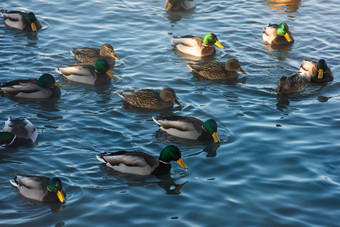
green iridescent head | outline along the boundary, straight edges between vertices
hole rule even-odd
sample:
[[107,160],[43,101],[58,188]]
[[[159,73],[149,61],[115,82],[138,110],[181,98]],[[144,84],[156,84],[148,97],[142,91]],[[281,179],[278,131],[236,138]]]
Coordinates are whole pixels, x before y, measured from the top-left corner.
[[52,88],[53,86],[62,87],[62,85],[61,85],[55,81],[55,78],[50,74],[43,74],[38,80],[38,84],[40,87],[47,88]]
[[49,191],[56,194],[60,202],[64,202],[65,199],[63,194],[62,191],[62,183],[60,179],[55,177],[56,178],[51,178],[48,186],[47,187]]
[[277,28],[277,35],[280,36],[284,36],[287,41],[289,42],[293,41],[292,40],[289,34],[289,28],[287,24],[286,23],[281,23],[279,26],[278,30]]
[[325,60],[324,59],[320,59],[317,65],[318,80],[319,79],[323,79],[324,72],[325,74],[328,68]]
[[211,46],[215,44],[217,46],[223,49],[224,48],[219,42],[216,35],[213,33],[208,33],[204,36],[203,40],[203,44],[207,46]]
[[15,137],[15,135],[9,132],[0,132],[0,145],[7,144],[11,143]]
[[36,27],[36,22],[37,20],[33,12],[30,12],[26,14],[25,19],[26,23],[30,25],[32,30],[32,31],[36,31],[37,30]]
[[166,163],[170,163],[172,161],[176,161],[182,168],[187,169],[187,167],[183,161],[181,157],[181,153],[179,149],[175,146],[173,145],[169,145],[162,150],[160,154],[159,159],[160,160]]
[[214,119],[210,119],[205,122],[204,123],[202,127],[203,127],[204,131],[205,131],[210,134],[213,138],[215,143],[216,143],[220,141],[217,135],[217,126],[218,128],[216,121]]
[[95,71],[98,73],[105,73],[112,79],[114,79],[114,76],[112,74],[109,63],[105,60],[101,59],[102,60],[98,60],[95,65]]

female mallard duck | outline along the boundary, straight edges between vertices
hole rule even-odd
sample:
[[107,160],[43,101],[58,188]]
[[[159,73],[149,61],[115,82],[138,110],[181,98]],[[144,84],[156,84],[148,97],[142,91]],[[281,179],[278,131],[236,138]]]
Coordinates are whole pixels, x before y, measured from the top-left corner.
[[162,117],[159,116],[153,119],[158,125],[162,131],[164,131],[170,135],[182,138],[201,141],[208,140],[214,140],[215,143],[219,142],[219,139],[217,135],[217,124],[215,120],[211,119],[204,122],[199,119],[192,117],[175,116],[167,117]]
[[71,53],[75,58],[78,61],[82,63],[91,64],[95,65],[97,61],[101,59],[105,60],[109,63],[111,67],[115,65],[115,59],[118,60],[120,59],[115,55],[113,47],[109,44],[106,43],[102,45],[100,49],[96,48],[87,48],[89,47],[75,48],[71,49]]
[[321,59],[318,61],[313,60],[309,59],[306,59],[301,63],[300,70],[301,75],[305,77],[309,82],[314,83],[323,83],[333,81],[334,78],[331,70],[327,65],[325,60]]
[[179,11],[186,11],[191,9],[195,7],[196,5],[196,4],[195,0],[166,0],[166,11],[178,12]]
[[158,175],[165,174],[170,172],[171,166],[171,161],[176,161],[182,168],[187,169],[187,167],[183,161],[181,157],[181,152],[177,147],[173,145],[169,145],[162,150],[158,159],[150,154],[139,151],[121,151],[109,153],[102,153],[96,156],[98,160],[104,163],[108,166],[119,172],[140,175]]
[[102,59],[97,61],[95,65],[89,64],[76,64],[65,67],[59,67],[57,68],[57,72],[61,73],[63,76],[72,81],[73,81],[90,85],[98,85],[105,84],[109,83],[111,79],[114,79],[114,76],[112,74],[109,63],[105,60]]
[[60,98],[61,93],[59,88],[61,85],[55,81],[53,76],[49,74],[44,74],[38,79],[16,80],[2,84],[0,86],[0,91],[6,95],[11,98],[38,99],[55,99]]
[[8,12],[6,11],[2,13],[5,20],[5,24],[10,27],[12,27],[21,30],[30,31],[36,31],[41,29],[42,27],[41,23],[39,21],[35,16],[33,12],[25,13],[26,12],[14,11],[10,11]]
[[181,106],[177,99],[175,91],[171,88],[166,88],[161,91],[160,92],[152,89],[141,89],[129,91],[120,92],[116,92],[123,100],[124,101],[133,106],[138,108],[158,110],[166,109],[171,108],[173,107],[173,103],[175,103],[180,106]]
[[209,62],[202,62],[194,64],[188,64],[188,67],[192,72],[197,74],[207,79],[216,80],[220,80],[235,79],[238,77],[238,73],[235,71],[239,71],[246,75],[246,72],[242,70],[240,63],[237,59],[231,59],[224,63],[215,61]]
[[183,53],[191,55],[200,57],[209,56],[215,54],[216,51],[213,45],[215,44],[217,46],[223,49],[224,48],[219,42],[216,35],[212,33],[207,33],[204,37],[204,38],[193,36],[186,36],[174,38],[173,37],[172,42],[179,51]]
[[272,46],[281,46],[290,45],[294,43],[294,39],[291,32],[289,30],[289,26],[285,23],[281,23],[280,25],[276,24],[270,24],[266,27],[263,30],[263,41],[266,42]]
[[0,145],[5,144],[8,146],[16,147],[17,146],[30,146],[34,144],[35,143],[38,136],[38,132],[36,128],[26,117],[22,117],[16,118],[9,117],[7,121],[6,120],[5,125],[2,132],[0,132]]
[[281,77],[278,85],[276,89],[277,94],[282,95],[287,95],[300,92],[304,90],[306,85],[306,79],[299,73],[295,73],[287,77],[285,76]]
[[51,178],[43,176],[23,175],[16,175],[15,179],[10,181],[11,184],[19,189],[20,194],[27,198],[44,202],[64,202],[66,194],[62,189],[62,183],[60,179],[55,177],[56,178]]

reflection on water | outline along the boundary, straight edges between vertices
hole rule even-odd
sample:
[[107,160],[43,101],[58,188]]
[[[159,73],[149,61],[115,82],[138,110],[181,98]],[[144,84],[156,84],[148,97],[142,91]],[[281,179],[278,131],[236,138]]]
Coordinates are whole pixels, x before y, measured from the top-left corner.
[[299,8],[299,7],[301,0],[266,0],[271,3],[267,4],[265,4],[269,6],[269,9],[273,10],[277,10],[286,13],[292,13],[296,12]]

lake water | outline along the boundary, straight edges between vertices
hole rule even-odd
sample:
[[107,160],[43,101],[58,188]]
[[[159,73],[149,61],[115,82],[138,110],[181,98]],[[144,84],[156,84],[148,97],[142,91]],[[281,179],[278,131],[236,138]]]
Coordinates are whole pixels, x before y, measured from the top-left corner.
[[[1,17],[0,30],[0,82],[39,76],[44,73],[52,73],[63,86],[61,98],[55,102],[41,102],[19,103],[0,97],[0,119],[2,123],[10,116],[27,116],[39,129],[40,134],[35,147],[13,149],[0,147],[0,226],[130,226],[134,225],[153,226],[338,226],[340,219],[340,92],[340,37],[338,29],[340,25],[339,4],[336,0],[327,1],[309,0],[280,4],[273,1],[225,1],[215,0],[197,1],[197,6],[191,13],[165,13],[163,1],[118,0],[74,1],[58,0],[24,1],[6,0],[1,3],[0,9],[34,11],[44,27],[36,36],[5,27]],[[187,63],[198,61],[176,54],[170,41],[174,35],[203,35],[208,32],[214,32],[225,49],[218,49],[215,56],[203,59],[225,61],[235,56],[248,74],[242,75],[235,81],[220,83],[197,79],[186,67]],[[157,156],[162,148],[175,143],[182,151],[188,172],[173,162],[171,174],[159,177],[137,177],[117,173],[99,163],[95,154],[119,150],[142,150]],[[116,79],[109,85],[96,88],[66,81],[55,72],[55,67],[75,63],[69,52],[71,48],[84,46],[97,47],[106,42],[112,44],[119,58],[113,71]],[[210,118],[216,119],[219,126],[218,134],[222,142],[218,145],[196,143],[170,138],[160,132],[151,118],[160,114],[172,114],[197,117],[203,120]],[[336,79],[326,86],[312,85],[300,94],[279,97],[274,93],[280,77],[297,71],[303,58],[326,59]],[[68,200],[62,206],[38,203],[24,198],[8,182],[17,173],[36,174],[61,177]],[[113,91],[126,89],[147,88],[161,89],[168,86],[174,88],[183,107],[163,112],[149,112],[125,108],[120,98]],[[270,23],[278,23],[286,21],[295,37],[295,43],[291,48],[280,50],[270,48],[262,42],[262,28]]]

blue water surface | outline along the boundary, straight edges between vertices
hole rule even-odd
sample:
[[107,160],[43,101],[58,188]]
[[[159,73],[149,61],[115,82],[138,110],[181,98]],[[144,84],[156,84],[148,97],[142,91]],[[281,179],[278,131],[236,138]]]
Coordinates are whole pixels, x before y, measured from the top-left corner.
[[[45,101],[18,103],[0,96],[0,121],[4,123],[9,116],[27,116],[39,129],[38,143],[29,148],[0,148],[0,226],[130,226],[134,225],[151,226],[338,226],[340,219],[340,97],[339,93],[340,21],[338,1],[296,0],[277,3],[273,0],[231,1],[212,0],[198,1],[195,9],[186,13],[167,13],[164,9],[164,1],[116,0],[67,1],[37,0],[16,1],[6,0],[0,3],[0,10],[14,10],[33,11],[42,22],[44,28],[35,35],[6,27],[0,17],[0,82],[37,77],[44,73],[52,73],[63,86],[61,99],[53,102]],[[142,177],[120,174],[99,163],[95,154],[120,150],[141,150],[158,156],[161,148],[174,143],[181,149],[188,171],[173,163],[171,173],[160,177]],[[110,85],[93,87],[67,81],[54,70],[58,66],[64,66],[75,62],[69,50],[76,47],[98,47],[105,42],[110,43],[121,60],[116,62],[113,72],[115,79]],[[160,114],[194,116],[204,120],[214,117],[218,124],[219,145],[190,142],[171,138],[161,132],[151,118]],[[303,58],[326,59],[336,79],[326,85],[310,85],[300,94],[280,97],[274,92],[280,78],[297,71]],[[9,182],[17,173],[59,176],[67,193],[67,202],[62,205],[40,203],[23,198]],[[121,98],[113,92],[119,90],[145,88],[161,89],[165,87],[173,87],[183,107],[161,112],[151,112],[124,108]],[[218,83],[199,79],[190,73],[185,64],[200,61],[226,61],[233,57],[238,58],[247,74],[235,81]],[[217,49],[216,55],[202,60],[176,54],[170,40],[175,35],[203,35],[208,32],[214,32],[225,49]],[[295,43],[291,48],[273,49],[262,42],[262,28],[270,23],[278,23],[286,21],[294,35]]]

